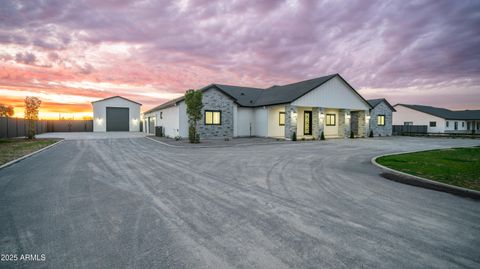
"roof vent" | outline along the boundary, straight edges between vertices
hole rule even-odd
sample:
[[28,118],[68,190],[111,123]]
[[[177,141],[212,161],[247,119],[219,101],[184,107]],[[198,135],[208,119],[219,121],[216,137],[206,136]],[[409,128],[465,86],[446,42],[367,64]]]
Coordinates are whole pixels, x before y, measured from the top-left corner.
[[253,102],[253,100],[250,100],[251,105]]
[[241,95],[245,95],[242,91]]

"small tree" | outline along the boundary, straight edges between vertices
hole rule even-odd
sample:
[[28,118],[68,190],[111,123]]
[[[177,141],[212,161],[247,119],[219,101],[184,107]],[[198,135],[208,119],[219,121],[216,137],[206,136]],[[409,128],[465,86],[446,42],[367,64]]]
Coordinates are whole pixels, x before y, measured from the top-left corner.
[[354,133],[353,131],[350,131],[350,138],[353,139],[355,138]]
[[372,137],[370,138],[374,137],[373,132],[373,130],[370,130],[369,135],[369,137]]
[[39,108],[41,104],[41,100],[36,97],[28,97],[28,95],[25,99],[25,119],[28,120],[28,128],[27,135],[28,139],[32,139],[35,138],[35,120],[38,120],[38,116]]
[[14,114],[14,108],[13,106],[9,106],[2,104],[0,104],[0,116],[3,117],[12,117]]
[[202,119],[202,111],[203,106],[202,99],[202,92],[199,90],[193,90],[191,89],[186,92],[185,97],[185,102],[187,107],[186,110],[188,116],[189,130],[189,139],[190,143],[200,143],[200,138],[198,133],[197,135],[197,125],[198,121]]
[[325,140],[324,132],[322,131],[321,133],[320,140]]

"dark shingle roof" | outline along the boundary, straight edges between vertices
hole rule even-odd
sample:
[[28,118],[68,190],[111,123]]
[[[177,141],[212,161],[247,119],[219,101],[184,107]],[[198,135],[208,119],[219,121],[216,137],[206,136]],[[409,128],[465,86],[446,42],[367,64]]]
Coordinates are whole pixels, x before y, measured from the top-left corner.
[[412,109],[428,114],[442,118],[452,120],[480,120],[480,110],[471,110],[453,111],[448,109],[429,106],[419,105],[398,104],[394,106],[400,105]]
[[[249,107],[254,107],[270,105],[290,103],[333,78],[337,76],[349,86],[368,106],[370,104],[357,92],[338,74],[333,74],[331,75],[325,76],[294,83],[281,86],[275,85],[266,89],[228,85],[216,84],[212,84],[202,88],[200,90],[205,91],[212,88],[218,89],[231,98],[237,103],[242,106]],[[184,97],[180,97],[149,110],[144,113],[148,113],[175,105],[184,99]]]
[[374,108],[379,104],[382,102],[385,102],[386,105],[389,106],[392,111],[396,111],[392,105],[384,98],[381,98],[377,99],[370,99],[366,101],[373,107],[371,108]]

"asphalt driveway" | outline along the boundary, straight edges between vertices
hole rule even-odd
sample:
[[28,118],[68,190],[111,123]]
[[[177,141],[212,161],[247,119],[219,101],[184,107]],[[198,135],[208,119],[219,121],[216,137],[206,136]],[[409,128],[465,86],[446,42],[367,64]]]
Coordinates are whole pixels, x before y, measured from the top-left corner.
[[467,139],[399,138],[329,140],[325,142],[222,148],[170,148],[142,137],[134,138],[68,140],[52,148],[0,171],[0,254],[45,254],[45,261],[0,262],[0,267],[95,268],[359,268],[480,268],[480,202],[390,181],[378,176],[380,171],[370,164],[371,157],[384,153],[445,147],[479,145],[480,141]]

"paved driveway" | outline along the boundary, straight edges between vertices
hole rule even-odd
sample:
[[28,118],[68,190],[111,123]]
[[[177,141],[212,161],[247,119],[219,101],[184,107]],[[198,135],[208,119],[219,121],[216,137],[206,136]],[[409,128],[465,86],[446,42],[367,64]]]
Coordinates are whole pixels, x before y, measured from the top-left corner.
[[401,184],[378,177],[379,170],[369,163],[372,156],[395,151],[480,144],[478,140],[407,138],[332,140],[326,142],[223,148],[169,148],[145,138],[71,140],[0,171],[0,253],[46,254],[46,262],[18,262],[14,264],[0,263],[1,269],[8,265],[56,268],[350,268],[480,268],[480,203],[448,194]]

